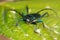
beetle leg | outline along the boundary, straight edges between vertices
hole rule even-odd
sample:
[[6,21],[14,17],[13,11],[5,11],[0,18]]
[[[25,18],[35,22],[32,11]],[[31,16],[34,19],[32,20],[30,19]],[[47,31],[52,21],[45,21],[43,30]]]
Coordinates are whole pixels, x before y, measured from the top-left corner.
[[11,11],[12,12],[17,13],[21,16],[23,17],[25,15],[23,13],[19,12],[18,11],[14,9],[10,9]]
[[17,20],[19,21],[17,21],[15,26],[18,26],[19,22],[24,20],[21,18],[19,19]]
[[40,17],[43,17],[47,15],[48,16],[49,16],[48,12],[46,12]]
[[37,29],[37,25],[34,25],[34,32],[37,33],[36,31]]
[[34,25],[34,32],[40,35],[41,35],[40,30],[41,29],[37,28],[37,25]]
[[29,13],[29,9],[27,5],[26,7],[27,15]]
[[37,20],[38,24],[39,23],[41,22],[43,26],[43,29],[45,27],[44,24],[45,23],[41,20]]

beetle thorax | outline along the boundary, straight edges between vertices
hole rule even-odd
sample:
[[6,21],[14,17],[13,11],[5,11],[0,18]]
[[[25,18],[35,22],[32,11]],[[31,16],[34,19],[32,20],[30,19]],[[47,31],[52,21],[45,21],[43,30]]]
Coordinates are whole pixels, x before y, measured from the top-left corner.
[[30,14],[25,16],[24,15],[23,20],[26,22],[31,23],[32,22],[36,22],[36,19],[40,18],[40,15],[38,14]]
[[34,16],[24,16],[23,20],[26,22],[30,23],[31,22],[36,19],[35,18]]

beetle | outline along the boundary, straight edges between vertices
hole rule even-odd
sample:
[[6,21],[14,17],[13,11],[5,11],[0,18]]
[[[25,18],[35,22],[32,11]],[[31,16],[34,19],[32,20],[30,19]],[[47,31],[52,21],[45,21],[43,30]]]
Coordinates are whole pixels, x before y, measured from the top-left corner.
[[[25,16],[23,12],[21,13],[17,11],[14,9],[10,9],[10,10],[15,12],[19,14],[19,15],[23,17],[21,18],[23,22],[24,21],[26,23],[31,23],[29,24],[38,25],[36,24],[41,22],[43,26],[43,29],[45,27],[44,24],[43,20],[40,19],[47,15],[48,16],[49,16],[48,12],[46,12],[42,15],[39,13],[45,10],[51,10],[55,13],[56,13],[55,10],[54,10],[50,8],[45,8],[38,11],[34,13],[31,13],[30,15],[28,6],[26,6],[26,10],[27,12]],[[36,29],[35,27],[34,32]],[[21,21],[20,19],[19,21]]]

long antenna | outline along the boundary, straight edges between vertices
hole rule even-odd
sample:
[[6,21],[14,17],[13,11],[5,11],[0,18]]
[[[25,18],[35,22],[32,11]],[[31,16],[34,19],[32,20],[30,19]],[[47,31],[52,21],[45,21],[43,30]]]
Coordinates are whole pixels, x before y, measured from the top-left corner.
[[58,13],[54,10],[50,8],[45,8],[41,10],[40,10],[37,12],[35,13],[39,13],[45,10],[49,10],[53,11],[56,15],[58,18],[57,14]]

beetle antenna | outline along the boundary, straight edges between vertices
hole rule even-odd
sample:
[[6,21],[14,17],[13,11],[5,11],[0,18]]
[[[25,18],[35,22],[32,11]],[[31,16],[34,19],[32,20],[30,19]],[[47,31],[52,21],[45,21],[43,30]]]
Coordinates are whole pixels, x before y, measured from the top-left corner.
[[50,8],[46,8],[41,10],[40,10],[36,13],[39,13],[45,10],[51,10],[56,13],[56,11]]
[[55,14],[56,12],[56,15],[58,18],[57,14],[58,13],[54,10],[50,8],[46,8],[41,10],[40,10],[36,13],[39,13],[45,10],[50,10],[54,12]]

